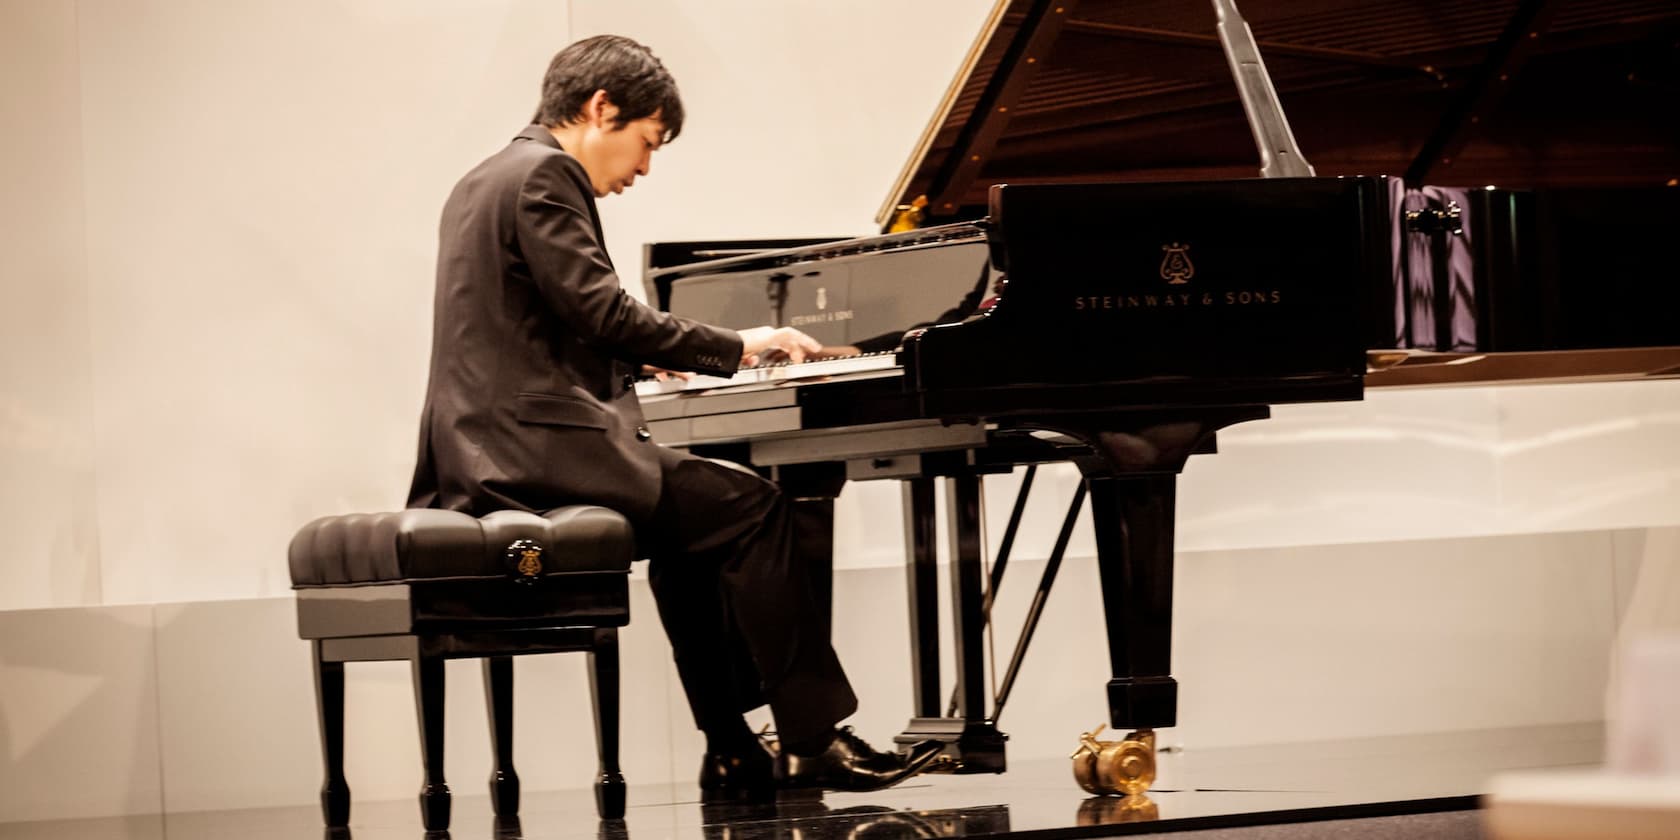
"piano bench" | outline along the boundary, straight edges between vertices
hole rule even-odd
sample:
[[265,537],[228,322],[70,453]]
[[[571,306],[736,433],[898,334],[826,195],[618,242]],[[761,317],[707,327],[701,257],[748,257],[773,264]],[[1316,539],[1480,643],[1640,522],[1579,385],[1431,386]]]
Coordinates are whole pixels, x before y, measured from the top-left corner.
[[343,772],[344,662],[406,660],[412,664],[425,778],[420,795],[423,824],[429,832],[448,829],[451,796],[443,775],[444,660],[482,657],[494,753],[490,790],[495,813],[502,818],[517,815],[520,783],[512,764],[513,655],[575,651],[589,651],[600,772],[596,787],[598,811],[605,820],[624,816],[626,787],[619,767],[619,682],[617,628],[629,623],[628,572],[636,550],[631,528],[624,516],[605,508],[579,505],[538,514],[502,510],[480,518],[457,512],[425,509],[325,517],[306,524],[291,540],[288,563],[297,600],[299,636],[311,641],[325,772],[321,801],[327,827],[348,825],[351,797]]

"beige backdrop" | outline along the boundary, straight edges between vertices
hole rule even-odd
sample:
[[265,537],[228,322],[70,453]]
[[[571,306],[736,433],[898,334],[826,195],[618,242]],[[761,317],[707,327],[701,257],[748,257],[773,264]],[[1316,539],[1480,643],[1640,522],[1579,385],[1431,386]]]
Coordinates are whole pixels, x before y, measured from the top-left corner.
[[[453,180],[525,124],[546,59],[570,39],[611,30],[647,41],[676,73],[691,113],[682,139],[656,156],[651,177],[602,205],[610,250],[637,295],[641,243],[655,239],[863,234],[990,6],[981,0],[808,2],[722,0],[0,0],[0,600],[0,821],[313,802],[318,762],[304,646],[294,638],[283,551],[295,527],[318,514],[397,507],[407,483],[425,367],[437,212]],[[1373,394],[1362,404],[1292,407],[1221,436],[1221,455],[1194,461],[1181,483],[1177,669],[1183,681],[1183,723],[1170,737],[1198,746],[1597,720],[1615,626],[1646,554],[1677,545],[1649,529],[1680,525],[1680,385],[1648,384]],[[838,644],[866,700],[859,729],[880,740],[907,716],[898,497],[890,484],[848,488],[839,508]],[[1008,718],[1013,758],[1055,757],[1101,715],[1100,679],[1085,668],[1097,642],[1090,536],[1081,531]],[[627,639],[626,769],[635,782],[691,779],[698,744],[671,678],[667,652],[641,584]],[[408,798],[419,780],[407,676],[399,664],[352,672],[350,769],[358,797]],[[587,784],[589,736],[579,663],[521,664],[521,701],[552,711],[521,729],[531,790]],[[1005,588],[1002,611],[1018,615],[1076,480],[1069,470],[1048,471],[1018,547],[1020,582]],[[452,668],[450,766],[455,777],[479,779],[486,751],[473,671]],[[993,534],[1001,528],[1014,478],[988,483]]]

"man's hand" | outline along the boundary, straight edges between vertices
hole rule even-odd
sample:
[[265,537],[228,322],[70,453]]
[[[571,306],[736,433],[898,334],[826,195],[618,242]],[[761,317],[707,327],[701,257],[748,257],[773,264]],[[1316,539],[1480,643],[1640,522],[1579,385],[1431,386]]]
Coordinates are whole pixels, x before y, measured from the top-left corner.
[[761,357],[769,357],[773,354],[784,354],[790,363],[802,363],[808,355],[816,354],[822,350],[822,344],[801,331],[788,327],[761,326],[738,331],[743,343],[742,366],[759,365]]
[[644,364],[641,368],[642,375],[651,376],[659,381],[665,381],[671,378],[680,379],[684,381],[691,380],[695,374],[687,371],[673,371],[650,365]]

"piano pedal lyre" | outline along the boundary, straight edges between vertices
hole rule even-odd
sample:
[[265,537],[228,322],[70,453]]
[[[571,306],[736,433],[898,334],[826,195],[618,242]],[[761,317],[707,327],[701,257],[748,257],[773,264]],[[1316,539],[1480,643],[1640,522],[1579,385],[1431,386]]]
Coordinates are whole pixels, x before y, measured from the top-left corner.
[[1081,788],[1092,794],[1129,796],[1146,792],[1156,779],[1155,736],[1153,730],[1146,729],[1133,732],[1120,741],[1099,741],[1096,737],[1106,726],[1100,725],[1093,731],[1081,734],[1081,745],[1071,756],[1075,778]]

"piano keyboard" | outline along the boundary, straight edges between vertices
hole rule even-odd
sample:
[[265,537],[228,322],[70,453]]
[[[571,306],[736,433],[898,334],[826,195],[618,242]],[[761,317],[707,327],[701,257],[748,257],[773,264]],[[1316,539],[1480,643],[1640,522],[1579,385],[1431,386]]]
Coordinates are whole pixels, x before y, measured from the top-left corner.
[[823,359],[795,364],[782,363],[744,368],[729,377],[697,375],[688,380],[672,377],[662,381],[650,378],[639,381],[635,385],[638,396],[645,397],[662,394],[798,380],[829,376],[897,369],[897,364],[894,352],[882,352]]

